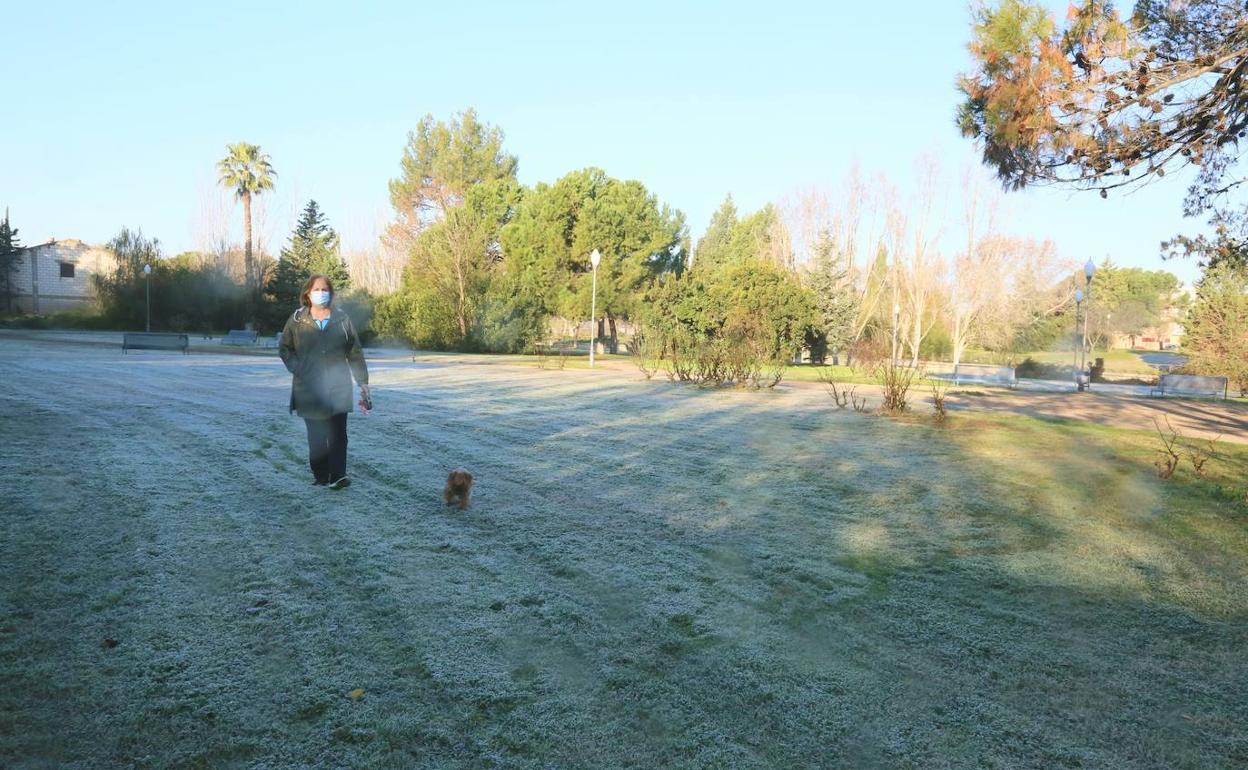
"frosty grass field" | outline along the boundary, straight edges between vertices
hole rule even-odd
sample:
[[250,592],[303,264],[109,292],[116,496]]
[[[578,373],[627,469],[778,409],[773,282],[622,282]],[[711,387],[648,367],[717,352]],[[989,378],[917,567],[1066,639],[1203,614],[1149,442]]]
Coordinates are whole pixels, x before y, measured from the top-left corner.
[[[817,389],[754,393],[696,390],[619,371],[560,371],[440,358],[372,360],[376,413],[350,419],[352,488],[336,493],[309,486],[302,422],[286,413],[289,377],[276,358],[121,351],[0,339],[0,767],[19,768],[557,767],[562,768],[1231,768],[1248,766],[1248,507],[1218,487],[1248,478],[1248,446],[1228,446],[1212,480],[1155,478],[1148,434],[1020,417],[958,413],[947,426],[836,411]],[[470,511],[447,511],[438,498],[446,471],[461,464],[479,479]]]

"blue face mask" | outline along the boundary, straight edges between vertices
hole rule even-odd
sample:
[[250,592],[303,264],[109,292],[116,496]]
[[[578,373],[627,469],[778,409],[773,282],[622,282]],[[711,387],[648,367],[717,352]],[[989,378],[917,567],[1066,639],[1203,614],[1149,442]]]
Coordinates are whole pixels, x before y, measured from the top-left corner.
[[329,305],[331,297],[331,292],[322,290],[318,290],[310,292],[310,299],[313,304],[319,307],[325,307]]

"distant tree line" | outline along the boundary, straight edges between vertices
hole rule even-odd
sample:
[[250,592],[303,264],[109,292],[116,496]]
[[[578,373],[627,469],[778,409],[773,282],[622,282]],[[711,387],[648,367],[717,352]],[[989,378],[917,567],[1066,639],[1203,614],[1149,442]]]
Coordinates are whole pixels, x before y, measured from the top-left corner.
[[[505,150],[503,132],[468,110],[445,121],[427,115],[410,134],[389,192],[394,215],[378,247],[402,256],[403,270],[394,285],[358,289],[359,259],[345,260],[339,236],[316,201],[309,201],[277,257],[253,251],[246,233],[240,261],[232,248],[163,257],[158,242],[126,228],[107,245],[119,257],[116,273],[96,278],[102,322],[126,329],[143,327],[145,281],[151,281],[153,328],[208,332],[251,325],[267,335],[279,329],[296,306],[303,281],[314,271],[332,277],[339,305],[352,314],[360,328],[425,349],[520,352],[552,342],[553,319],[589,319],[609,352],[636,348],[644,337],[649,351],[721,374],[782,365],[805,348],[813,361],[852,362],[856,355],[915,360],[989,355],[1010,360],[1028,351],[1071,346],[1078,266],[1058,257],[1052,245],[1009,236],[995,216],[996,200],[969,177],[961,187],[961,221],[939,219],[936,192],[947,187],[934,163],[920,163],[917,189],[905,197],[883,179],[868,184],[854,171],[838,193],[810,193],[742,214],[728,195],[695,245],[683,213],[664,204],[639,181],[618,179],[592,166],[528,188],[517,181],[518,159]],[[1098,270],[1090,328],[1094,342],[1104,345],[1115,335],[1138,335],[1176,313],[1179,283],[1171,274],[1105,264]],[[239,142],[218,165],[221,182],[242,203],[245,221],[252,198],[274,188],[277,171],[258,146]],[[967,237],[952,254],[938,248],[936,233],[961,225]],[[590,319],[594,274],[588,255],[596,249],[602,256],[596,275],[596,318]]]

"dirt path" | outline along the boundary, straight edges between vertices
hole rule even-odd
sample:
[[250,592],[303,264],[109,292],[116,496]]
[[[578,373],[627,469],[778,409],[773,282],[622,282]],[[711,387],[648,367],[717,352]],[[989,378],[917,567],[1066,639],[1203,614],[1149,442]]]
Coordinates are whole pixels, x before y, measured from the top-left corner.
[[1248,405],[1230,402],[1182,399],[1153,399],[1091,393],[1012,393],[1004,391],[986,391],[981,394],[956,394],[949,398],[954,408],[981,411],[1008,412],[1040,417],[1070,419],[1129,429],[1156,430],[1155,420],[1165,429],[1166,422],[1181,434],[1191,437],[1213,438],[1221,435],[1223,441],[1248,444]]

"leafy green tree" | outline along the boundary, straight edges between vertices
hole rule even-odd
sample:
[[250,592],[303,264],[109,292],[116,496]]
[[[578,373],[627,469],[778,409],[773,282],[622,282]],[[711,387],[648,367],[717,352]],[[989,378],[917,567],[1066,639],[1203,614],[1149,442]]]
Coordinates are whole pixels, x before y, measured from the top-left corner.
[[[377,313],[382,332],[400,335],[420,346],[439,348],[475,346],[473,328],[484,308],[483,299],[502,254],[498,242],[500,228],[511,218],[523,190],[516,180],[517,158],[503,151],[503,131],[481,121],[470,108],[444,123],[427,114],[409,135],[401,163],[401,176],[390,181],[390,195],[396,218],[384,236],[392,247],[410,255],[397,298],[379,303]],[[405,322],[395,314],[410,312],[413,316]]]
[[151,278],[153,323],[174,331],[189,331],[212,332],[238,327],[247,315],[248,295],[246,288],[235,281],[222,263],[211,256],[195,252],[184,252],[178,255],[154,263]]
[[1177,277],[1166,271],[1154,271],[1131,267],[1119,267],[1106,260],[1097,270],[1091,294],[1090,323],[1090,334],[1095,336],[1094,342],[1106,343],[1107,334],[1122,334],[1134,338],[1160,323],[1164,314],[1171,306],[1181,286]]
[[818,305],[812,292],[801,285],[795,273],[768,263],[744,263],[726,268],[711,279],[708,285],[709,307],[716,313],[723,313],[725,325],[744,319],[758,319],[765,334],[765,351],[773,359],[788,359],[799,350],[810,329],[820,323]]
[[455,343],[457,331],[454,309],[441,294],[431,287],[414,282],[405,281],[400,290],[382,297],[377,302],[372,327],[380,336],[404,340],[417,349],[430,350],[449,350]]
[[723,337],[734,329],[748,328],[751,341],[758,343],[764,358],[775,360],[789,358],[798,351],[812,328],[817,329],[820,323],[820,314],[814,293],[799,283],[796,274],[762,261],[727,266],[715,272],[692,270],[682,276],[670,276],[656,283],[650,292],[643,320],[648,327],[669,340],[682,337],[704,342]]
[[234,190],[236,198],[242,201],[244,212],[245,283],[249,290],[255,292],[260,285],[260,274],[253,259],[252,220],[251,206],[252,198],[272,189],[277,175],[272,166],[268,155],[261,153],[259,146],[243,142],[227,145],[227,156],[218,162],[219,184]]
[[390,233],[391,238],[405,245],[411,242],[425,228],[462,204],[473,186],[500,180],[515,180],[519,160],[503,150],[504,134],[500,128],[480,121],[474,109],[469,108],[446,122],[438,121],[428,113],[409,134],[401,162],[401,176],[389,182],[390,199],[396,214],[396,222]]
[[713,217],[707,233],[701,240],[695,253],[692,270],[713,271],[728,265],[737,265],[755,261],[766,261],[786,266],[791,263],[792,256],[781,236],[783,230],[778,213],[771,204],[744,218],[739,218],[730,196],[725,201]]
[[338,235],[330,226],[315,200],[311,200],[304,209],[287,245],[282,251],[272,278],[268,283],[267,290],[271,296],[276,314],[283,319],[299,305],[299,294],[309,275],[319,273],[328,276],[339,294],[344,294],[350,289],[350,272],[341,257]]
[[[91,278],[101,305],[102,314],[122,329],[143,329],[145,325],[147,280],[158,280],[164,268],[159,240],[145,238],[141,230],[124,229],[105,246],[116,257],[116,267],[112,273],[93,274]],[[154,291],[153,328],[157,328],[156,321],[163,318],[160,312],[161,292]],[[150,265],[153,271],[149,278],[144,272],[144,265]]]
[[512,216],[522,193],[518,184],[509,178],[500,178],[487,183],[480,183],[469,188],[462,203],[447,210],[441,220],[426,228],[412,245],[411,278],[430,287],[441,297],[442,303],[452,308],[457,329],[455,345],[472,346],[470,335],[495,265],[500,261],[499,232]]
[[11,227],[8,210],[6,209],[4,221],[0,225],[0,291],[3,295],[5,303],[5,313],[13,313],[13,300],[16,292],[13,283],[15,273],[22,261],[22,251],[18,238],[18,230]]
[[553,185],[540,184],[526,196],[513,221],[501,232],[504,278],[516,293],[518,310],[527,317],[559,315],[585,318],[591,313],[592,273],[589,255],[596,248],[602,257],[597,276],[597,307],[609,328],[604,334],[612,351],[618,349],[617,319],[634,317],[648,285],[656,276],[682,270],[688,234],[683,214],[660,203],[640,182],[615,180],[600,169],[591,168],[567,174]]
[[727,255],[733,231],[738,221],[737,209],[730,193],[713,215],[706,231],[698,243],[693,262],[700,268],[704,264],[709,266],[721,264],[731,261]]
[[1189,309],[1185,324],[1184,351],[1189,355],[1187,369],[1200,374],[1227,376],[1231,384],[1243,394],[1248,396],[1248,268],[1239,265],[1223,264],[1206,270],[1197,286],[1196,298]]

